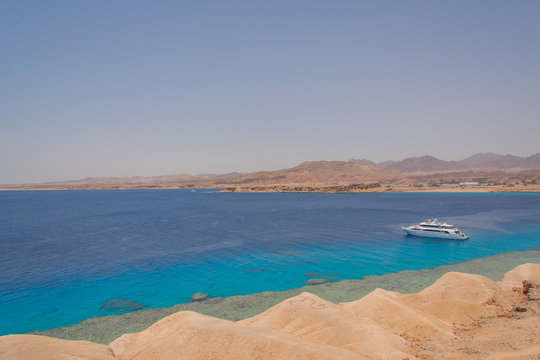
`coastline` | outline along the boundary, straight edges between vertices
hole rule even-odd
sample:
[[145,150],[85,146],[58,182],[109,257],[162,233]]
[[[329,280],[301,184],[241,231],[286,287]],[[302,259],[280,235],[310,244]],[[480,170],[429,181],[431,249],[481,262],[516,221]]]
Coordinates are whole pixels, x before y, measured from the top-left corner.
[[207,187],[177,186],[169,186],[149,185],[125,186],[9,186],[0,186],[0,192],[21,191],[80,191],[105,190],[109,191],[114,190],[209,190],[213,189],[222,193],[339,193],[402,193],[409,192],[432,193],[532,193],[530,194],[540,193],[540,184],[524,186],[523,185],[509,186],[472,186],[438,187],[409,186],[405,187],[394,187],[387,185],[372,187],[363,184],[341,185],[315,185],[309,184],[273,185],[233,186],[227,185]]
[[257,315],[286,299],[300,294],[307,291],[333,303],[353,301],[361,298],[377,288],[399,292],[404,294],[418,292],[430,285],[447,272],[454,271],[486,276],[495,281],[501,280],[504,274],[518,265],[526,263],[540,263],[540,249],[531,251],[506,253],[456,264],[440,266],[435,268],[415,271],[405,271],[377,276],[367,276],[360,280],[345,280],[318,285],[308,285],[300,288],[283,291],[276,291],[222,298],[213,298],[202,302],[181,304],[166,308],[142,310],[121,315],[90,318],[76,325],[31,333],[70,340],[85,340],[105,344],[126,333],[132,333],[142,331],[160,319],[179,311],[192,311],[226,320],[238,321]]
[[394,193],[415,192],[438,193],[540,193],[540,185],[528,186],[467,186],[445,187],[434,187],[412,186],[401,187],[383,186],[374,186],[359,184],[361,186],[357,186],[353,185],[324,185],[320,186],[314,185],[272,185],[250,186],[235,186],[223,187],[219,192],[240,193],[248,193],[252,192],[259,193],[351,193]]

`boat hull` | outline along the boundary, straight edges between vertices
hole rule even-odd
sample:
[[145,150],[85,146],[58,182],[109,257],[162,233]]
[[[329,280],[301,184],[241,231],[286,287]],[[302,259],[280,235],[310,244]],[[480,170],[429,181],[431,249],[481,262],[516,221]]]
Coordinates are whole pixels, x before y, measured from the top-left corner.
[[426,231],[415,229],[411,229],[403,227],[402,228],[408,235],[420,237],[435,238],[445,239],[464,240],[468,239],[468,236],[464,235],[463,237],[458,234],[452,233],[447,233],[431,231]]

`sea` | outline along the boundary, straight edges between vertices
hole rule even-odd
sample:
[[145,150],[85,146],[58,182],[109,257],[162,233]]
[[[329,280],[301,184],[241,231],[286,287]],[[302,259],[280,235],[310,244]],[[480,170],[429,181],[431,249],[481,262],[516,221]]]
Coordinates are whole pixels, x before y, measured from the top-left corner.
[[[221,193],[213,189],[182,190],[0,191],[0,335],[37,331],[72,325],[92,317],[116,315],[140,309],[159,308],[190,302],[193,293],[202,292],[214,298],[300,288],[313,278],[337,281],[411,270],[422,270],[510,252],[540,250],[540,194],[482,193]],[[434,217],[457,226],[471,238],[467,240],[441,240],[407,236],[401,228]]]

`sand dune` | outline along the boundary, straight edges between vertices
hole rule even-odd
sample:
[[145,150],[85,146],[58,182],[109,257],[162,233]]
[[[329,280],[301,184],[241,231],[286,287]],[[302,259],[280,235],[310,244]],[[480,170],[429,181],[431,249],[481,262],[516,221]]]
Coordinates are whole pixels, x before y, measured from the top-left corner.
[[405,295],[404,300],[406,303],[441,320],[454,325],[458,324],[463,325],[469,324],[483,317],[494,316],[503,312],[502,306],[508,305],[505,301],[501,293],[501,289],[490,279],[484,276],[451,272],[444,275],[431,286],[423,290],[417,294]]
[[451,325],[417,309],[407,304],[404,300],[404,295],[394,292],[387,291],[382,289],[377,289],[361,299],[353,302],[346,303],[342,303],[341,306],[353,312],[363,318],[368,319],[376,323],[397,335],[407,339],[420,339],[447,336],[453,336]]
[[524,264],[507,273],[502,281],[497,283],[482,276],[451,272],[444,275],[432,285],[416,294],[406,295],[379,289],[356,301],[336,305],[309,293],[303,293],[287,300],[254,317],[237,322],[223,320],[187,311],[179,312],[162,319],[142,332],[123,335],[107,346],[83,341],[70,341],[31,335],[13,335],[0,337],[0,360],[58,359],[63,360],[81,359],[85,360],[246,359],[471,359],[539,359],[540,352],[540,264]]
[[540,283],[540,264],[534,264],[529,263],[521,265],[506,273],[503,279],[500,283],[500,285],[504,290],[508,290],[508,288],[521,288],[523,280],[527,280],[536,283]]
[[127,334],[112,342],[110,346],[118,359],[159,360],[182,359],[282,359],[359,359],[355,354],[343,349],[312,344],[278,332],[248,327],[229,321],[210,317],[192,312],[179,312],[159,321],[146,330],[136,334]]
[[71,341],[33,335],[9,335],[0,337],[0,359],[5,360],[83,360],[115,360],[114,354],[108,346],[85,341]]
[[317,344],[335,346],[350,350],[368,359],[401,359],[411,356],[405,353],[407,346],[405,340],[385,329],[366,319],[360,317],[342,307],[324,300],[312,294],[304,292],[300,295],[286,300],[257,316],[238,322],[247,326],[278,331]]

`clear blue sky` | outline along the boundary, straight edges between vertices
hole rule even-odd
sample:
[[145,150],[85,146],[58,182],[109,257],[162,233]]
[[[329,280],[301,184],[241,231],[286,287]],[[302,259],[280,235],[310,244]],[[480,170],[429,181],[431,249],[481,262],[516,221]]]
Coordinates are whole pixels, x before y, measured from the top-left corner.
[[85,178],[89,176],[121,176],[244,171],[286,168],[306,160],[347,160],[358,157],[378,161],[430,154],[446,160],[458,160],[477,152],[509,153],[524,156],[540,151],[540,1],[132,1],[55,1],[0,0],[0,184]]

